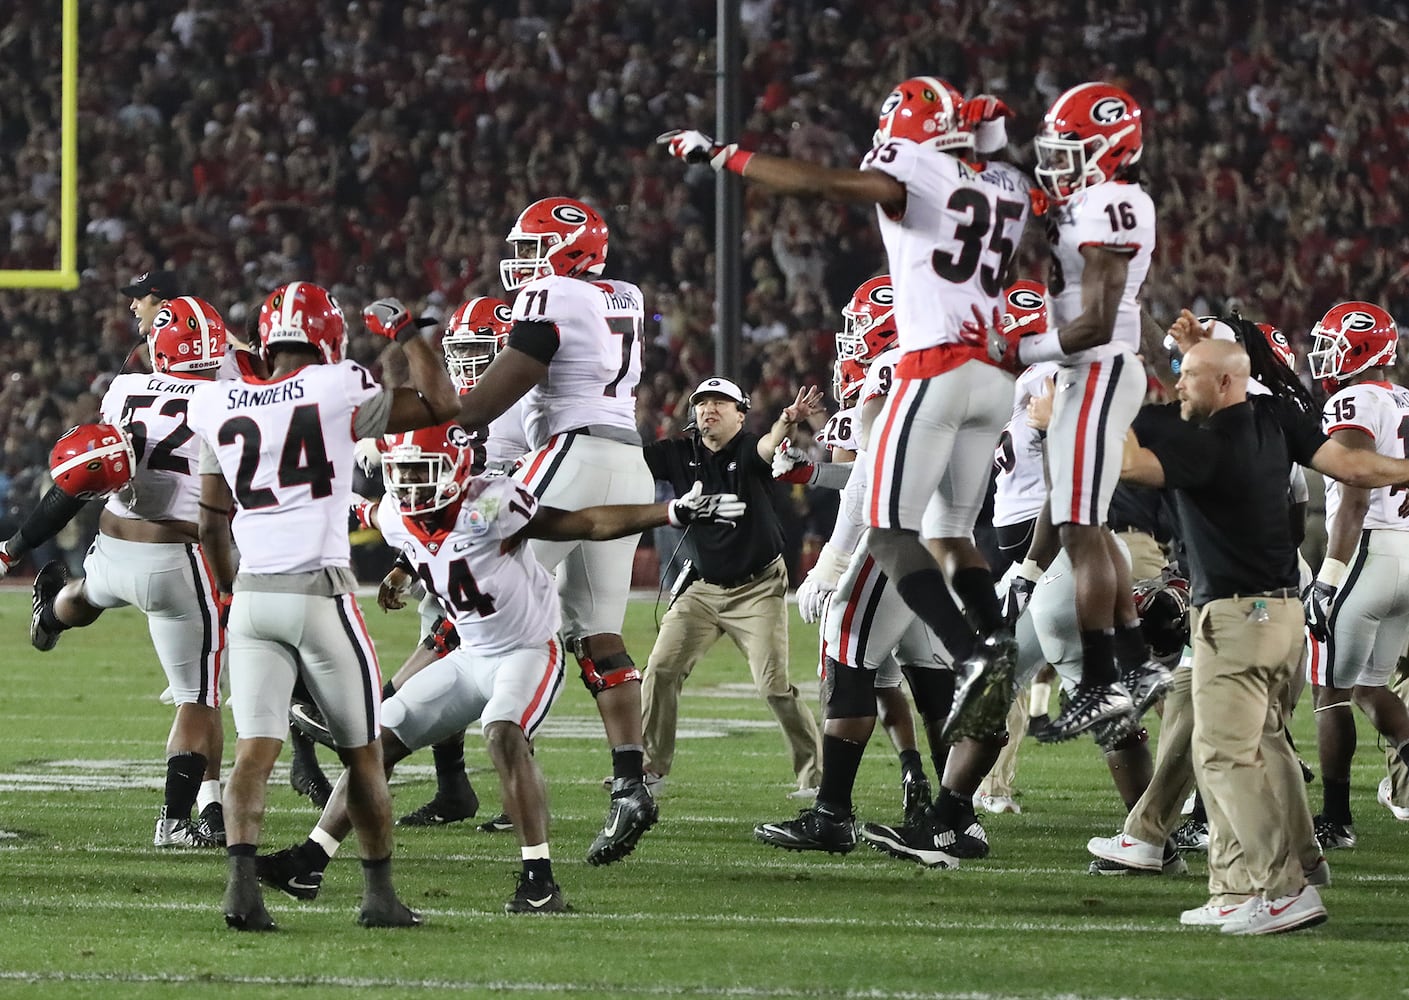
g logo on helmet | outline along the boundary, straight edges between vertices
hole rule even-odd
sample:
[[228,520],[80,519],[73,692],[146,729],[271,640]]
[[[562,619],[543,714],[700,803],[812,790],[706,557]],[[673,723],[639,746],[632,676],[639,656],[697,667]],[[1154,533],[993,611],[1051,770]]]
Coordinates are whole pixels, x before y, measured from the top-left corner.
[[587,220],[587,216],[581,209],[574,205],[557,205],[551,211],[552,217],[565,224],[575,226],[584,224]]
[[458,424],[453,424],[448,429],[446,433],[446,439],[449,444],[458,448],[465,448],[471,446],[471,439],[464,427]]
[[1041,309],[1044,305],[1042,296],[1029,289],[1016,289],[1009,294],[1008,299],[1009,306],[1013,309],[1019,311],[1031,311]]
[[882,285],[870,291],[869,300],[874,304],[888,307],[894,305],[894,293],[893,286],[887,285]]
[[171,323],[174,317],[170,309],[164,306],[158,313],[153,322],[153,328],[158,328],[163,327]]
[[1127,113],[1127,104],[1122,100],[1115,97],[1107,97],[1098,101],[1092,106],[1091,117],[1097,123],[1103,125],[1111,125],[1120,121]]
[[1364,311],[1353,311],[1346,314],[1342,322],[1342,329],[1348,332],[1367,332],[1374,329],[1377,324],[1374,317]]
[[494,314],[497,320],[502,323],[508,323],[512,322],[512,308],[506,304],[502,304],[494,307]]
[[880,111],[880,116],[884,117],[894,112],[903,100],[903,95],[898,89],[891,92],[882,104]]

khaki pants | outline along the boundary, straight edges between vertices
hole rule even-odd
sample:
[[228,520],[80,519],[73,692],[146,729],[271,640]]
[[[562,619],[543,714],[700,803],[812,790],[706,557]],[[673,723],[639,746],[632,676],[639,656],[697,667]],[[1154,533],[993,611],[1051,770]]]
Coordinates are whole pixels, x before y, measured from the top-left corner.
[[[1228,904],[1255,894],[1271,900],[1297,892],[1306,884],[1301,849],[1312,823],[1299,766],[1286,740],[1283,709],[1302,655],[1304,619],[1300,602],[1291,598],[1237,598],[1214,601],[1198,610],[1193,622],[1193,753],[1195,770],[1210,819],[1209,882],[1211,900]],[[1268,622],[1255,623],[1249,617],[1258,601],[1266,607]]]
[[1165,696],[1153,771],[1150,783],[1127,817],[1123,830],[1127,835],[1145,842],[1162,845],[1179,823],[1181,806],[1195,785],[1194,767],[1191,753],[1194,727],[1194,715],[1191,693],[1192,669],[1175,669],[1173,682]]
[[1137,581],[1158,578],[1168,563],[1168,559],[1163,549],[1153,536],[1141,531],[1130,529],[1115,533],[1116,537],[1124,542],[1130,557],[1132,578]]
[[727,635],[747,659],[755,685],[775,715],[789,749],[799,789],[818,787],[821,776],[821,740],[816,720],[789,679],[788,613],[786,604],[787,570],[780,557],[754,580],[740,587],[724,588],[696,580],[667,611],[644,673],[642,689],[644,742],[646,767],[657,774],[669,774],[674,758],[679,701],[683,685],[698,661],[722,635]]
[[1029,717],[1027,690],[1019,692],[1010,709],[1006,722],[1009,739],[1001,751],[993,767],[980,784],[979,791],[990,795],[1013,798],[1016,794],[1016,779],[1018,752],[1027,731]]
[[[1409,770],[1393,747],[1387,747],[1386,752],[1387,767],[1391,782],[1391,803],[1401,808],[1409,808]],[[1409,670],[1404,659],[1401,659],[1398,672],[1390,679],[1390,689],[1409,707]]]

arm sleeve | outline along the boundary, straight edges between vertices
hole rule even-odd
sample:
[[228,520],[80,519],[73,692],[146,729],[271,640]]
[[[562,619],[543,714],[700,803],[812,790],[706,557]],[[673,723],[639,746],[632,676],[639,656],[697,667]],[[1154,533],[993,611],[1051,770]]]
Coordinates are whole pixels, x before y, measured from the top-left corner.
[[216,453],[207,440],[202,439],[199,460],[199,473],[203,475],[223,475]]
[[392,406],[392,391],[382,388],[374,395],[368,398],[358,406],[354,415],[352,431],[355,439],[380,437],[385,433]]
[[1292,403],[1275,396],[1262,398],[1257,405],[1270,405],[1278,417],[1292,462],[1310,467],[1312,456],[1330,439],[1323,430],[1317,414],[1305,412]]
[[88,501],[72,497],[55,485],[44,494],[35,509],[23,522],[16,533],[6,544],[6,550],[10,556],[17,557],[25,555],[35,547],[51,538],[66,526],[86,505]]
[[863,463],[854,463],[849,479],[844,488],[832,534],[828,544],[842,552],[853,553],[866,528],[862,516],[867,477]]
[[673,482],[669,466],[669,456],[671,449],[675,446],[675,442],[669,440],[652,442],[643,446],[642,450],[644,459],[654,479],[658,481]]
[[821,488],[839,490],[846,488],[850,480],[854,462],[839,463],[835,462],[827,462],[816,465],[816,479],[812,485]]
[[511,330],[506,344],[524,353],[545,365],[549,364],[559,348],[560,337],[557,325],[551,322],[518,320]]

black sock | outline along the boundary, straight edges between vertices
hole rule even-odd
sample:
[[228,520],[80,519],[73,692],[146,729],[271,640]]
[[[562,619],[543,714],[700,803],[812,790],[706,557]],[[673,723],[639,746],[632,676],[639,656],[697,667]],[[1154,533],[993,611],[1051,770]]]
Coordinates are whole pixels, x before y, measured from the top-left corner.
[[817,798],[817,805],[837,815],[849,817],[853,814],[852,791],[855,779],[865,748],[864,744],[824,733],[822,741],[823,772]]
[[969,567],[958,571],[954,574],[952,582],[954,592],[962,603],[970,620],[980,634],[988,635],[1005,626],[992,575],[988,569],[980,567]]
[[240,858],[255,858],[257,851],[257,846],[253,844],[227,844],[227,857]]
[[939,794],[935,800],[936,816],[943,825],[951,829],[960,830],[968,825],[964,820],[973,813],[971,798],[958,794],[947,788],[941,787]]
[[1201,794],[1196,792],[1193,807],[1190,814],[1190,820],[1197,823],[1207,825],[1208,821],[1207,814]]
[[1323,814],[1332,821],[1349,825],[1352,821],[1350,802],[1350,782],[1332,779],[1323,774],[1322,778],[1323,790]]
[[309,838],[300,845],[298,849],[302,859],[309,867],[317,871],[324,871],[331,859],[326,850],[321,844]]
[[912,748],[900,752],[899,757],[902,773],[906,775],[916,771],[923,778],[923,767],[922,758],[918,750]]
[[934,630],[956,661],[966,660],[974,653],[976,638],[973,630],[955,603],[941,572],[936,568],[916,571],[896,581],[897,592],[918,617]]
[[643,746],[631,744],[623,744],[612,749],[613,775],[614,779],[644,779],[644,769],[643,765],[644,755]]
[[164,797],[167,819],[188,819],[197,798],[200,784],[207,765],[207,759],[204,755],[193,752],[184,752],[168,757]]
[[546,858],[539,859],[524,859],[522,864],[525,877],[534,881],[549,883],[554,882],[551,859]]
[[1139,669],[1149,658],[1149,651],[1138,621],[1131,624],[1117,627],[1113,639],[1113,649],[1115,660],[1122,671]]
[[396,689],[394,686],[392,681],[389,680],[384,683],[381,696],[383,702],[387,701],[396,694]]
[[1081,684],[1089,686],[1106,686],[1116,683],[1118,679],[1113,650],[1114,638],[1111,632],[1099,629],[1094,630],[1082,630],[1080,633],[1083,661]]
[[1396,748],[1396,752],[1400,759],[1407,765],[1409,765],[1409,741],[1407,741]]
[[[463,738],[453,738],[433,745],[432,750],[435,770],[438,783],[442,790],[447,790],[445,779],[463,775],[465,771],[464,744]],[[452,785],[448,790],[459,791],[458,783]]]
[[49,602],[42,605],[39,611],[39,623],[46,630],[52,632],[60,632],[68,629],[71,627],[59,620],[56,616],[53,602]]

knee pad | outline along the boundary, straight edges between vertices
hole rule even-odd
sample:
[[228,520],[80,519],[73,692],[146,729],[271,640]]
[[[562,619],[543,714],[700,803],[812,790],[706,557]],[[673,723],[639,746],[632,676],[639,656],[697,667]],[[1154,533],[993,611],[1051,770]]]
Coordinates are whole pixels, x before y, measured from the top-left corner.
[[641,675],[629,654],[623,651],[595,660],[581,652],[575,653],[579,662],[582,681],[589,692],[595,697],[604,691],[626,683],[641,681]]
[[1134,749],[1148,742],[1148,730],[1144,727],[1139,727],[1134,731],[1127,734],[1110,743],[1101,744],[1102,751],[1107,755],[1117,752]]
[[832,685],[827,705],[827,718],[859,718],[874,717],[877,712],[875,697],[875,672],[867,669],[850,667],[828,657],[827,670],[832,678]]
[[902,665],[901,670],[911,690],[917,710],[927,723],[941,722],[946,719],[952,707],[955,687],[955,675],[948,669]]

